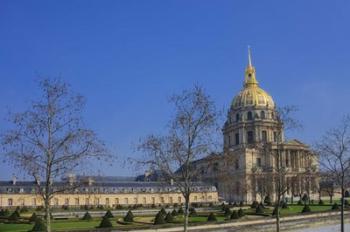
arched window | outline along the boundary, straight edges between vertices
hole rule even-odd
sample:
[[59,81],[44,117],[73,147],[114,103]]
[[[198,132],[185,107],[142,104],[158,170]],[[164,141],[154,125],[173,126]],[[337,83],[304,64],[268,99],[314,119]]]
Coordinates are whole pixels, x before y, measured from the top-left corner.
[[236,122],[240,121],[239,120],[239,114],[237,112],[236,117]]
[[247,114],[247,118],[248,120],[252,120],[253,118],[252,112],[250,110]]
[[265,119],[265,111],[261,111],[260,113],[260,117],[261,119]]

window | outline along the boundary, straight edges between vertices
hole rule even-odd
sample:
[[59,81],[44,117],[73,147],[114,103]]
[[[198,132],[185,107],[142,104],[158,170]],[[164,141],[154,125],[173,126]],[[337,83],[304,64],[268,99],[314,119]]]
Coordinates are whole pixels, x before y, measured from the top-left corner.
[[247,118],[248,120],[252,120],[253,118],[252,112],[249,111],[247,114]]
[[85,205],[89,205],[90,203],[89,202],[89,198],[85,198]]
[[194,201],[198,201],[198,197],[196,196],[194,196]]
[[265,119],[265,111],[261,111],[260,113],[260,117],[261,119]]
[[236,114],[236,122],[240,121],[239,120],[239,114]]
[[252,144],[254,141],[253,131],[248,131],[247,134],[247,140],[248,144]]
[[65,205],[69,205],[69,198],[66,198],[65,201]]
[[124,201],[125,204],[128,204],[128,198],[125,198]]
[[59,205],[59,202],[58,198],[55,198],[54,201],[54,205],[57,206]]
[[231,136],[228,136],[228,145],[230,148],[231,144]]
[[261,158],[257,158],[256,161],[256,165],[257,167],[261,167]]
[[134,198],[134,204],[138,204],[138,199],[136,198]]
[[36,198],[33,198],[32,201],[32,205],[35,206],[36,206]]
[[239,159],[236,159],[235,162],[235,168],[236,170],[239,169]]
[[146,204],[147,203],[146,198],[147,197],[143,197],[143,204]]
[[173,198],[171,197],[169,197],[169,203],[172,204],[173,204]]
[[115,198],[115,205],[119,205],[119,198]]
[[277,142],[277,132],[273,132],[274,140],[274,142]]
[[13,206],[13,199],[11,198],[9,199],[8,200],[8,206]]
[[105,199],[105,203],[108,207],[110,204],[109,198],[107,198]]
[[160,197],[160,202],[162,203],[166,202],[164,200],[164,197]]
[[239,145],[239,133],[236,133],[235,136],[235,145]]
[[182,200],[181,197],[178,197],[178,203],[181,203]]
[[75,201],[75,205],[79,205],[79,198],[76,198]]
[[263,130],[262,133],[262,142],[267,142],[267,131]]

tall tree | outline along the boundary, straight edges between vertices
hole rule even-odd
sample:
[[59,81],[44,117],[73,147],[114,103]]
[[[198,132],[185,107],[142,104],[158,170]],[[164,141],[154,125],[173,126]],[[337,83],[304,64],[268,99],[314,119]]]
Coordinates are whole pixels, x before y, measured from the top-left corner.
[[344,232],[344,204],[345,190],[348,185],[347,181],[348,181],[350,170],[350,115],[346,115],[342,121],[339,126],[329,130],[325,134],[315,146],[316,150],[320,157],[320,163],[321,167],[326,174],[327,172],[327,178],[331,180],[338,186],[341,188],[341,231]]
[[1,140],[6,160],[10,162],[16,167],[35,178],[37,187],[37,192],[42,198],[44,203],[47,232],[51,232],[50,205],[50,201],[55,194],[66,190],[73,187],[71,185],[63,186],[58,188],[54,186],[55,181],[59,178],[76,171],[90,160],[95,159],[100,159],[107,156],[105,145],[99,140],[93,130],[85,128],[82,118],[82,112],[85,102],[83,97],[72,92],[67,84],[60,80],[43,79],[39,85],[42,92],[41,96],[37,101],[33,101],[28,109],[23,112],[10,115],[9,121],[12,125],[12,129],[8,130],[1,136]]
[[161,171],[164,177],[169,181],[173,181],[181,192],[185,200],[185,210],[184,231],[187,231],[190,200],[190,196],[194,189],[194,182],[197,178],[199,174],[199,169],[193,167],[193,161],[197,160],[205,155],[209,154],[213,147],[213,137],[217,129],[217,113],[215,105],[210,98],[201,87],[196,86],[192,89],[183,91],[182,93],[171,97],[170,102],[174,104],[175,108],[175,112],[168,125],[168,132],[165,136],[150,135],[143,140],[138,148],[146,154],[145,159],[140,162],[146,164]]

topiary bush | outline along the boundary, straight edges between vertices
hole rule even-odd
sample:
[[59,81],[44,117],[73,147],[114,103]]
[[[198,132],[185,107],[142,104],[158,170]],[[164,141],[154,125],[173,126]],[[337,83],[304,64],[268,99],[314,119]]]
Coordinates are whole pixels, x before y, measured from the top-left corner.
[[305,205],[302,210],[301,213],[307,213],[311,212],[311,207],[310,209],[309,205]]
[[242,200],[239,204],[240,207],[243,207],[244,203],[243,205],[243,201]]
[[195,208],[190,208],[189,211],[189,215],[190,217],[197,216],[197,212],[196,212]]
[[165,218],[166,213],[167,214],[164,208],[160,208],[162,209],[158,212],[161,213]]
[[269,206],[273,204],[272,203],[270,196],[266,196],[264,200],[264,203]]
[[283,201],[281,203],[281,208],[286,209],[288,208],[288,206],[287,202]]
[[178,212],[174,209],[171,213],[173,217],[176,217],[178,214]]
[[233,210],[231,215],[230,218],[231,219],[238,219],[239,217],[239,216],[236,210]]
[[335,202],[332,206],[332,210],[339,210],[340,209],[338,204],[336,203]]
[[124,222],[133,222],[134,220],[134,216],[132,212],[130,211],[132,210],[129,210],[124,218]]
[[324,205],[324,203],[322,199],[320,199],[318,203],[320,205]]
[[211,212],[208,217],[207,220],[209,222],[217,221],[217,219],[214,213]]
[[6,217],[10,215],[8,214],[10,214],[8,209],[1,209],[0,212],[0,216],[2,217]]
[[170,212],[166,214],[168,215],[165,216],[165,221],[168,223],[172,223],[174,220],[173,216]]
[[154,221],[154,225],[166,224],[165,223],[164,215],[160,212],[158,212],[155,217]]
[[44,222],[41,218],[37,218],[33,227],[31,231],[34,232],[45,232],[46,230],[46,226]]
[[243,217],[245,215],[243,210],[242,209],[241,207],[238,211],[238,215],[239,217]]
[[29,211],[27,207],[26,206],[22,206],[24,207],[20,208],[19,212],[21,213],[25,213]]
[[229,207],[226,207],[224,213],[225,217],[229,217],[232,213]]
[[256,208],[255,213],[258,214],[263,214],[264,212],[264,211],[263,207],[259,204]]
[[13,221],[17,221],[20,217],[20,215],[18,211],[17,210],[13,212],[8,218],[9,220]]
[[109,210],[105,213],[104,217],[111,218],[113,218],[114,217],[111,211]]
[[88,221],[92,220],[92,217],[89,212],[86,212],[82,218],[82,220],[84,220]]
[[34,212],[29,219],[29,222],[32,223],[36,222],[36,221],[38,218],[35,212]]
[[272,216],[276,216],[277,214],[277,209],[279,208],[275,207],[274,208],[274,209],[272,213]]
[[300,199],[297,203],[299,205],[303,205],[303,203]]
[[252,205],[251,203],[251,208],[258,208],[256,207],[260,204],[256,201],[253,201]]
[[180,207],[177,213],[179,214],[177,215],[183,215],[184,213],[184,211],[182,207]]
[[109,218],[107,217],[103,217],[101,221],[99,226],[97,227],[100,228],[109,228],[113,227],[111,222]]

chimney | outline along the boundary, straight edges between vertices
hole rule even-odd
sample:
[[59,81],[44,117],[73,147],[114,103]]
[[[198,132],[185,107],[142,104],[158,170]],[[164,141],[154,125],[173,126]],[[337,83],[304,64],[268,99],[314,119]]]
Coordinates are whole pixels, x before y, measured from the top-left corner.
[[15,175],[13,175],[12,180],[12,184],[15,185],[16,185],[17,179]]

